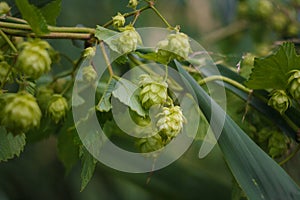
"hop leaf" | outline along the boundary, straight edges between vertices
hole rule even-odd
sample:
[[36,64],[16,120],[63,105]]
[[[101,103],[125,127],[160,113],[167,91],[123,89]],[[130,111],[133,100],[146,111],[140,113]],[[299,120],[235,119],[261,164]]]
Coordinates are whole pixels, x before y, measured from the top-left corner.
[[275,109],[282,114],[288,109],[292,102],[291,101],[291,100],[284,90],[275,90],[271,93],[271,97],[268,102],[268,105],[273,107]]
[[161,77],[152,77],[146,74],[142,74],[139,78],[140,79],[139,84],[141,88],[140,95],[140,99],[144,108],[149,109],[151,106],[159,104],[163,104],[167,99],[167,87],[168,87],[167,83],[163,81]]
[[49,49],[51,48],[49,44],[45,41],[40,40],[36,39],[38,40],[27,41],[29,42],[24,42],[21,46],[21,51],[18,57],[16,64],[16,69],[18,70],[25,75],[35,79],[39,78],[42,75],[46,73],[50,70],[51,60],[48,50]]
[[15,134],[19,134],[25,132],[34,127],[38,127],[40,123],[41,115],[42,117],[41,111],[35,99],[32,95],[27,93],[21,92],[22,93],[10,94],[6,94],[4,98],[4,104],[1,116],[0,117],[1,125],[5,126],[8,130]]
[[300,99],[300,70],[293,70],[289,73],[291,74],[289,79],[288,80],[288,88],[289,92],[293,98],[298,99]]
[[179,106],[175,106],[170,108],[166,107],[163,107],[163,111],[157,115],[158,119],[156,125],[160,134],[164,134],[169,138],[171,138],[176,137],[181,130],[183,126],[183,123],[185,119],[182,112],[181,108]]
[[54,95],[53,95],[49,103],[47,111],[48,114],[52,119],[55,123],[57,123],[62,119],[64,118],[68,109],[68,105],[67,101],[63,96],[56,94]]
[[124,26],[125,22],[125,17],[120,13],[119,12],[116,16],[112,17],[113,22],[113,26],[116,28],[118,28]]

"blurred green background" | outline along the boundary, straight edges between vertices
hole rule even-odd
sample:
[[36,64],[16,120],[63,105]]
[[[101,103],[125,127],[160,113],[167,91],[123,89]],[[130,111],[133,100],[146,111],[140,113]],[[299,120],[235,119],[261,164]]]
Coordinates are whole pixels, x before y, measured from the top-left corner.
[[[99,163],[95,175],[85,190],[80,193],[80,167],[79,163],[70,173],[66,174],[62,165],[57,158],[56,146],[57,142],[53,136],[46,140],[26,146],[21,156],[6,163],[0,163],[0,200],[25,200],[29,199],[58,200],[72,199],[77,200],[120,199],[137,199],[141,200],[152,199],[207,199],[212,200],[231,199],[233,178],[217,146],[205,159],[198,159],[198,153],[201,142],[194,142],[191,148],[178,160],[169,166],[152,174],[130,174],[116,171]],[[237,26],[237,34],[226,35],[231,29],[222,29],[237,21],[236,7],[237,0],[157,0],[157,7],[172,25],[181,25],[181,30],[204,46],[207,50],[217,52],[226,56],[227,62],[235,66],[244,53],[256,49],[256,43],[249,30]],[[128,0],[62,0],[62,10],[57,22],[58,26],[79,26],[95,27],[103,24],[118,12],[127,12],[131,10],[126,7]],[[79,58],[82,49],[74,46],[75,42],[78,46],[78,41],[60,40],[58,41],[50,41],[54,48],[63,52],[73,59]],[[162,27],[163,23],[150,9],[143,13],[136,23],[136,27]],[[266,43],[277,37],[268,33],[266,37]],[[219,30],[223,30],[222,34],[217,35]],[[151,181],[146,183],[150,175]]]

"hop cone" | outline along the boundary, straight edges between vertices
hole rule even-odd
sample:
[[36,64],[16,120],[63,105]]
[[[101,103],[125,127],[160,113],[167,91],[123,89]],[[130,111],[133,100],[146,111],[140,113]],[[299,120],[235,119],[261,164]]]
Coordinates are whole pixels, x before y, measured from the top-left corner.
[[10,69],[10,65],[5,61],[1,61],[0,64],[0,83],[10,80],[11,74],[9,71]]
[[151,152],[156,151],[164,147],[164,144],[160,135],[159,134],[155,134],[154,136],[146,138],[142,138],[138,140],[137,144],[139,148],[142,153],[147,153]]
[[164,107],[162,113],[158,114],[158,119],[156,125],[158,129],[159,133],[164,134],[169,138],[172,138],[177,136],[177,135],[181,130],[183,126],[184,118],[183,114],[180,107],[178,106],[173,106],[175,107],[167,108],[169,107]]
[[141,43],[141,38],[134,28],[135,27],[127,26],[121,30],[123,30],[120,35],[119,37],[112,41],[113,43],[116,47],[118,52],[122,54],[125,54],[136,50],[137,46],[137,45]]
[[288,86],[289,92],[293,98],[298,99],[300,99],[300,70],[293,70],[291,73],[291,75],[288,81]]
[[67,101],[63,96],[56,94],[57,95],[53,95],[48,105],[47,113],[52,119],[55,123],[57,123],[62,119],[64,118],[68,109],[68,105]]
[[171,60],[173,57],[179,59],[185,59],[187,58],[190,51],[191,50],[189,42],[189,39],[187,35],[183,33],[177,33],[175,34],[170,34],[167,38],[167,39],[161,41],[157,44],[156,49],[158,49],[158,55],[164,57],[170,57]]
[[268,102],[268,105],[273,107],[275,109],[282,114],[283,113],[288,109],[292,102],[291,101],[291,100],[284,90],[275,90],[271,93],[271,97]]
[[48,51],[51,47],[50,46],[46,41],[38,40],[31,40],[33,41],[24,42],[21,46],[21,51],[18,57],[16,64],[16,69],[18,70],[25,75],[35,79],[39,78],[42,75],[46,73],[50,70],[51,62],[52,62]]
[[113,26],[116,28],[118,28],[124,26],[125,22],[125,17],[120,13],[117,14],[117,15],[112,18],[113,22]]
[[4,99],[4,104],[1,116],[1,125],[5,126],[7,129],[13,133],[17,134],[23,132],[25,132],[34,127],[40,126],[39,125],[41,117],[42,116],[41,111],[37,103],[35,98],[30,94],[26,93],[17,93],[15,94],[7,94]]
[[83,80],[89,83],[93,83],[96,79],[97,78],[97,74],[95,70],[92,65],[90,65],[83,68]]
[[279,132],[275,131],[276,132],[273,132],[269,140],[268,144],[269,152],[268,152],[271,157],[274,158],[282,156],[287,150],[287,139],[284,134],[283,134]]
[[144,74],[139,77],[140,81],[139,84],[140,88],[141,86],[140,99],[144,108],[148,109],[153,105],[162,104],[166,101],[167,97],[167,87],[168,87],[167,83],[163,81],[160,77],[152,77],[146,74]]

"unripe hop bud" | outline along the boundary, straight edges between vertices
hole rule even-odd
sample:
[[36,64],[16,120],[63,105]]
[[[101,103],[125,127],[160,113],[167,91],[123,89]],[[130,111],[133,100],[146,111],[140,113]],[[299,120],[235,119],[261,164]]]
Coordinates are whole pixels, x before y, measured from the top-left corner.
[[15,134],[25,132],[34,127],[40,126],[39,125],[41,117],[42,116],[41,111],[37,103],[35,98],[30,94],[21,92],[22,93],[10,94],[5,94],[8,96],[5,96],[4,100],[4,104],[1,117],[1,125],[5,126],[8,130]]
[[152,77],[146,74],[142,74],[139,78],[140,79],[139,84],[141,88],[140,95],[140,99],[144,108],[149,109],[152,105],[163,104],[167,99],[167,90],[168,84],[164,81],[163,81],[161,77]]
[[94,47],[86,47],[88,48],[84,49],[83,56],[84,57],[88,59],[90,59],[94,57],[96,53],[96,48]]
[[184,118],[183,114],[180,107],[178,106],[173,106],[175,107],[167,108],[169,107],[164,107],[162,113],[160,113],[157,115],[158,119],[156,125],[160,134],[162,133],[163,134],[167,135],[168,138],[171,138],[176,137],[181,130],[183,126]]
[[112,17],[113,21],[113,25],[116,29],[117,28],[124,26],[125,22],[125,17],[120,13],[119,12],[116,16]]
[[137,1],[139,0],[129,0],[128,7],[130,7],[134,9],[136,9],[137,6],[139,2]]
[[289,73],[291,74],[288,80],[288,88],[289,92],[293,98],[298,99],[300,99],[300,70],[293,70]]
[[64,118],[68,109],[68,105],[67,101],[63,96],[56,94],[54,95],[53,95],[48,105],[47,113],[52,119],[55,123],[57,123],[62,119]]
[[51,59],[49,54],[48,49],[51,48],[49,44],[45,41],[37,40],[31,40],[33,41],[24,42],[21,46],[21,51],[18,57],[16,64],[16,69],[18,70],[25,75],[35,79],[39,78],[42,75],[46,73],[50,70],[51,63]]
[[291,100],[284,90],[275,90],[271,93],[271,97],[268,102],[268,105],[273,107],[275,109],[282,114],[288,109],[292,102],[291,101]]
[[6,2],[0,2],[0,16],[5,14],[9,14],[7,13],[9,12],[11,8],[9,6]]

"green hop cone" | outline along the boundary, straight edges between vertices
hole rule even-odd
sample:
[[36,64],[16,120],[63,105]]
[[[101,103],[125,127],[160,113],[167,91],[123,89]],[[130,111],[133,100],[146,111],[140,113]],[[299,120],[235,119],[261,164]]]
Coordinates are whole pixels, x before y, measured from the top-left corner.
[[157,115],[158,119],[156,125],[160,134],[164,134],[169,138],[171,138],[176,137],[183,127],[183,124],[185,119],[182,112],[181,108],[179,106],[175,106],[170,108],[167,107],[163,107],[163,111]]
[[11,8],[9,6],[6,2],[0,2],[0,16],[3,15],[8,14],[9,13]]
[[11,79],[10,65],[5,61],[1,61],[0,64],[0,83],[8,81]]
[[[159,134],[155,134],[155,135],[150,137],[144,138],[142,138],[137,141],[137,145],[142,153],[148,153],[160,150],[161,149],[164,147],[164,143],[160,135]],[[153,156],[157,156],[159,154],[153,154]]]
[[26,42],[23,42],[21,46],[21,51],[17,59],[16,65],[16,69],[18,70],[25,75],[31,77],[29,78],[37,79],[42,75],[46,73],[50,70],[51,63],[52,63],[48,50],[49,49],[51,48],[49,44],[45,41],[44,41],[37,39],[35,40],[30,41]]
[[23,92],[19,92],[21,93],[7,94],[4,98],[4,103],[2,111],[1,119],[0,120],[2,125],[6,127],[8,131],[10,131],[14,134],[18,134],[23,132],[27,132],[30,129],[39,126],[41,117],[42,116],[41,111],[39,107],[35,98],[31,94]]
[[272,3],[268,0],[259,0],[257,4],[257,12],[258,16],[262,18],[262,19],[266,19],[272,15],[274,11],[274,7]]
[[116,47],[117,52],[118,52],[121,54],[126,54],[128,53],[136,50],[138,44],[141,44],[142,42],[140,35],[136,32],[135,28],[129,25],[123,28],[120,28],[121,32],[119,37],[112,41],[112,42]]
[[167,92],[168,84],[164,81],[163,81],[161,77],[152,77],[146,74],[142,74],[139,78],[139,85],[141,89],[139,96],[142,103],[142,106],[147,109],[154,105],[162,104],[166,102],[168,96]]
[[289,20],[287,16],[283,13],[279,12],[280,13],[274,13],[274,15],[272,15],[271,22],[272,27],[277,31],[281,32],[282,31],[283,31],[288,23]]
[[271,93],[271,97],[268,102],[268,105],[272,107],[282,114],[290,107],[291,103],[292,103],[290,98],[286,93],[284,90],[275,90]]
[[49,102],[47,110],[47,114],[51,117],[54,122],[57,123],[64,118],[68,109],[68,104],[66,99],[62,96],[58,94],[54,94]]
[[134,9],[136,9],[137,6],[139,2],[137,1],[139,0],[129,0],[128,7],[130,7]]
[[276,131],[274,131],[271,136],[268,142],[268,151],[269,155],[273,158],[276,158],[282,156],[287,150],[288,149],[287,144],[288,141],[286,137],[283,133]]
[[47,112],[45,111],[47,110],[49,101],[54,93],[53,89],[43,86],[39,86],[41,87],[38,87],[36,97],[38,103],[40,107],[43,112]]
[[94,57],[96,53],[96,48],[94,47],[86,47],[88,48],[84,49],[83,53],[83,57],[88,58],[86,59],[90,59]]
[[289,92],[293,98],[298,99],[296,100],[300,99],[300,70],[293,70],[289,73],[291,74],[288,80],[288,88]]
[[189,39],[187,35],[183,33],[174,33],[176,34],[172,34],[168,35],[167,39],[163,40],[158,43],[156,47],[158,55],[162,57],[169,57],[169,60],[175,58],[180,60],[189,58],[188,57],[188,55],[191,50],[189,42]]
[[119,12],[116,16],[112,17],[113,22],[113,26],[116,28],[118,28],[124,26],[125,22],[125,17],[120,13]]
[[93,83],[96,79],[97,77],[97,73],[92,65],[88,65],[90,66],[85,66],[82,71],[83,73],[83,80],[89,83]]

